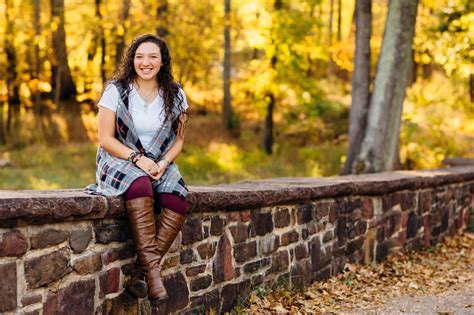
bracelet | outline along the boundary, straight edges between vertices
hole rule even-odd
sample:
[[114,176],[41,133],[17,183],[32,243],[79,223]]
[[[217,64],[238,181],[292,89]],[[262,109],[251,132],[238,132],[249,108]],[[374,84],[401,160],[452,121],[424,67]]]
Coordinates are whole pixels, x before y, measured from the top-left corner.
[[127,159],[129,161],[133,163],[134,159],[141,153],[134,151],[132,151],[129,155]]
[[171,161],[165,157],[162,157],[160,160],[160,161],[163,160],[167,162],[168,166],[171,164]]

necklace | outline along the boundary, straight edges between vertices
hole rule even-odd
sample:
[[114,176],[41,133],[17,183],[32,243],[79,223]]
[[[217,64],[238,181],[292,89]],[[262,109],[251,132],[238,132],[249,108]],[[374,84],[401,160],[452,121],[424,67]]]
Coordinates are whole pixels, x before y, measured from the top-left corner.
[[149,105],[153,102],[155,98],[157,93],[157,89],[155,88],[154,88],[147,94],[145,94],[137,83],[135,83],[135,87],[138,93],[144,102],[145,112],[147,115]]

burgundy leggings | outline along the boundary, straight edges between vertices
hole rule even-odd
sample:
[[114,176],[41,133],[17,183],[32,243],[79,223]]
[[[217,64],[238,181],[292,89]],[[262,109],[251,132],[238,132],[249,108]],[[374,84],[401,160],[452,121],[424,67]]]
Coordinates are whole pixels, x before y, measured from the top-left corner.
[[[152,185],[148,177],[143,176],[136,179],[130,186],[124,195],[127,201],[132,199],[144,197],[153,197],[153,192]],[[173,211],[182,215],[186,215],[187,204],[186,199],[170,193],[161,193],[157,196],[159,196],[160,205],[164,208],[167,208]]]

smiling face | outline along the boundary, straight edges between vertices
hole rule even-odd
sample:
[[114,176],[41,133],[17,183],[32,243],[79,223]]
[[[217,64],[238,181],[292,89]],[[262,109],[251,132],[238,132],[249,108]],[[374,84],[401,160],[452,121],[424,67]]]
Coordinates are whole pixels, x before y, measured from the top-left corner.
[[140,79],[147,81],[151,80],[155,80],[156,76],[161,68],[162,61],[161,54],[159,46],[151,42],[144,42],[138,47],[135,53],[134,60],[134,68],[137,75]]

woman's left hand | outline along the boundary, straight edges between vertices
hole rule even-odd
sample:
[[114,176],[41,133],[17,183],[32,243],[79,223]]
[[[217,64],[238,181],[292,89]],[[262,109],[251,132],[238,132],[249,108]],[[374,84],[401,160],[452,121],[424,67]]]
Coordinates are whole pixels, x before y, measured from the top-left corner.
[[167,167],[168,167],[168,163],[166,161],[162,160],[161,160],[156,163],[158,170],[156,175],[150,176],[155,180],[159,180],[164,173]]

